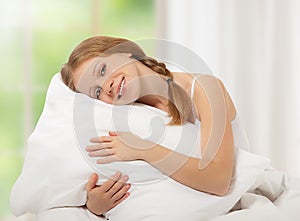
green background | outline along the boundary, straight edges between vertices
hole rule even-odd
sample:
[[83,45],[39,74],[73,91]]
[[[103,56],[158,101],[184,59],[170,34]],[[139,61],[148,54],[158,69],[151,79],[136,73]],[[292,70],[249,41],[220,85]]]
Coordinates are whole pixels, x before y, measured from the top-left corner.
[[[105,35],[128,38],[132,40],[155,37],[154,0],[53,0],[49,1],[39,0],[31,0],[27,10],[22,0],[0,0],[1,26],[0,49],[2,53],[0,61],[1,72],[0,77],[0,175],[0,220],[12,215],[9,208],[9,197],[11,189],[21,171],[28,136],[25,132],[25,122],[29,120],[32,125],[31,132],[38,120],[43,108],[48,85],[53,75],[58,72],[72,50],[80,41],[93,35]],[[25,96],[30,96],[33,102],[29,116],[25,114]],[[29,66],[32,71],[30,71],[31,79],[24,73],[24,68]],[[30,36],[30,43],[25,39]],[[27,18],[30,26],[26,26]],[[28,81],[30,86],[28,91],[28,85]]]

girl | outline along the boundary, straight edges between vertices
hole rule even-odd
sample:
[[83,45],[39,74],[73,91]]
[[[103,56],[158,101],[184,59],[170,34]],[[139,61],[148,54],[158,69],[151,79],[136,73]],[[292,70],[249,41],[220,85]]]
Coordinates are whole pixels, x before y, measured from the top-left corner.
[[[117,161],[125,161],[142,160],[147,162],[178,182],[196,190],[221,196],[226,194],[230,186],[234,167],[234,142],[231,122],[235,119],[236,111],[232,101],[222,82],[213,75],[194,75],[187,73],[171,72],[166,68],[165,64],[145,55],[142,49],[135,43],[126,39],[101,36],[95,36],[87,39],[80,43],[72,52],[67,63],[63,67],[61,71],[62,78],[65,84],[74,91],[82,93],[110,104],[123,105],[138,102],[152,106],[168,113],[171,120],[168,125],[180,125],[187,121],[197,124],[201,124],[201,146],[198,151],[202,153],[202,159],[185,156],[160,145],[141,138],[129,132],[110,132],[108,136],[104,136],[90,139],[93,144],[86,149],[92,157],[100,157],[96,162],[102,164]],[[128,197],[129,184],[125,184],[128,177],[117,174],[115,178],[108,181],[100,187],[95,186],[97,176],[93,175],[90,179],[87,186],[88,197],[87,206],[89,210],[98,215],[102,214]],[[178,161],[185,162],[179,169],[174,170],[174,166]],[[100,194],[95,194],[96,190]]]

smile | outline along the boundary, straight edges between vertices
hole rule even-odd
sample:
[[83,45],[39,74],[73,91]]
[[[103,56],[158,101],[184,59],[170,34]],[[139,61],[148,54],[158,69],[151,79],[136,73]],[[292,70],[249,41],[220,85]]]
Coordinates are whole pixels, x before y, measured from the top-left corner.
[[120,85],[118,95],[118,99],[120,99],[122,95],[124,87],[125,82],[125,78],[123,77]]

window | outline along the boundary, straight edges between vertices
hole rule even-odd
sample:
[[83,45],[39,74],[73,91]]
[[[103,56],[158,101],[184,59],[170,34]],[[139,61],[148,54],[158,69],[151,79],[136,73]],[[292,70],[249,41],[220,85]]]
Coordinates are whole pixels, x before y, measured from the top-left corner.
[[151,38],[155,37],[154,0],[89,0],[85,1],[79,0],[54,0],[50,1],[32,0],[2,0],[0,10],[0,24],[1,36],[0,47],[2,54],[0,62],[1,69],[0,80],[0,109],[1,113],[0,136],[0,218],[11,216],[9,208],[9,196],[11,188],[21,171],[24,154],[26,150],[26,142],[36,123],[42,111],[47,88],[52,76],[58,72],[73,48],[82,40],[93,35],[105,35],[123,37],[131,39]]

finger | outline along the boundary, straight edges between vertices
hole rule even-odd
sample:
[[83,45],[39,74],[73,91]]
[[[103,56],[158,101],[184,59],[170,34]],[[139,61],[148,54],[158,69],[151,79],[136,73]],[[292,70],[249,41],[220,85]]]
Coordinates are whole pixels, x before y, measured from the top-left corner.
[[116,182],[120,179],[121,179],[122,175],[120,172],[116,172],[113,176],[111,176],[109,180],[107,180],[104,184],[103,182],[102,187],[105,191],[106,193],[115,183]]
[[118,200],[114,202],[114,206],[118,205],[120,203],[125,200],[125,199],[129,197],[130,193],[128,191],[125,195],[124,193],[124,196]]
[[117,201],[125,195],[130,188],[132,186],[129,184],[124,185],[118,192],[116,192],[112,197],[112,199],[114,202]]
[[99,164],[105,164],[115,162],[120,161],[119,158],[118,159],[115,155],[111,155],[109,156],[103,157],[97,160],[96,163]]
[[100,143],[96,145],[91,145],[86,147],[86,151],[91,152],[91,151],[95,151],[103,149],[110,148],[112,147],[112,144],[110,143]]
[[112,149],[103,149],[101,150],[100,150],[89,152],[89,156],[92,157],[105,157],[113,155],[114,153]]
[[96,185],[98,179],[98,175],[94,173],[94,174],[91,175],[89,179],[87,184],[86,185],[85,190],[88,192],[90,192]]
[[110,188],[108,192],[111,197],[119,191],[124,185],[128,180],[128,176],[127,175],[123,175],[125,176],[122,176],[120,180],[119,180]]
[[114,139],[110,136],[102,136],[98,137],[95,137],[90,139],[90,142],[94,142],[92,143],[98,142],[96,143],[101,142],[110,142]]
[[111,136],[116,136],[120,135],[120,132],[116,132],[110,131],[109,134]]

